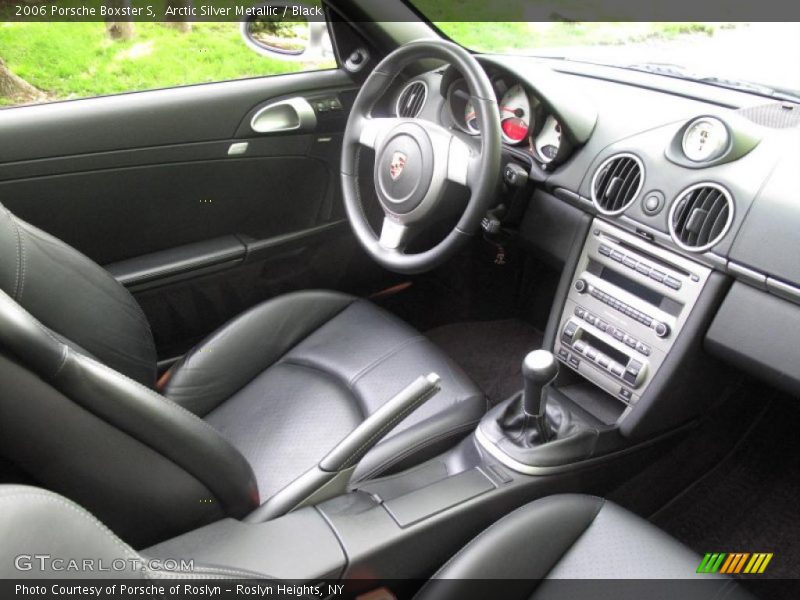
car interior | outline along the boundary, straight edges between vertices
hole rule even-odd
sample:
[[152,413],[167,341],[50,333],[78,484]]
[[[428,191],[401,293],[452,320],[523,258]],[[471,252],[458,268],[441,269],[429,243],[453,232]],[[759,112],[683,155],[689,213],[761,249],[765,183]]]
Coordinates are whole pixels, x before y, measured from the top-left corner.
[[[0,109],[0,247],[0,572],[3,578],[93,577],[52,567],[13,568],[18,554],[153,560],[192,559],[195,579],[272,579],[308,585],[318,599],[337,583],[365,598],[642,598],[661,584],[664,598],[795,598],[798,591],[800,374],[800,102],[645,72],[543,58],[475,53],[449,39],[408,2],[393,2],[394,21],[378,17],[379,2],[326,1],[324,18],[337,68]],[[125,566],[115,576],[150,580],[180,574]],[[731,568],[703,570],[708,554],[730,554]]]

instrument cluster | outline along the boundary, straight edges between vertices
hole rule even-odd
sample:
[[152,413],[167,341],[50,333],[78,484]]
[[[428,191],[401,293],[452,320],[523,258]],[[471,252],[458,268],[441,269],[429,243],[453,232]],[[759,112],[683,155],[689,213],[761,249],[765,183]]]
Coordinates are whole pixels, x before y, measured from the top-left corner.
[[[500,121],[502,137],[505,143],[514,146],[526,146],[536,159],[545,164],[552,162],[558,155],[562,140],[562,127],[556,118],[548,112],[540,100],[529,93],[521,83],[502,76],[492,78],[492,83],[498,102],[498,117]],[[470,96],[466,81],[461,77],[451,83],[447,91],[447,104],[454,124],[470,135],[478,135],[480,131],[480,123]]]

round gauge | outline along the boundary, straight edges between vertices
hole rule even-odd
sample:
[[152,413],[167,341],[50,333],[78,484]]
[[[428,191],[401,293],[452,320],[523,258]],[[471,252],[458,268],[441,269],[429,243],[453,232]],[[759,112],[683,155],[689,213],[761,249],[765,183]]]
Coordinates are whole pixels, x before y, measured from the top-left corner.
[[507,143],[518,144],[526,139],[531,128],[531,112],[529,100],[526,92],[520,84],[516,84],[506,91],[501,100],[499,108],[500,112],[502,136]]
[[546,119],[541,130],[535,137],[533,141],[533,149],[543,163],[549,163],[553,161],[558,154],[561,145],[562,129],[560,123],[550,114]]
[[468,132],[474,134],[480,134],[480,128],[476,111],[472,100],[469,100],[466,105],[464,113],[464,121]]
[[703,117],[693,121],[685,131],[682,142],[682,148],[686,157],[693,162],[708,162],[721,156],[729,146],[729,134],[725,125],[718,119],[711,117]]

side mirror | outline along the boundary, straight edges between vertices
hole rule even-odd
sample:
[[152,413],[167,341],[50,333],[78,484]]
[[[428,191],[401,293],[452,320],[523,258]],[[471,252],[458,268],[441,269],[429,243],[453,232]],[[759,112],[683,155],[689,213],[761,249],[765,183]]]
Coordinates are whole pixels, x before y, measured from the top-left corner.
[[314,61],[328,58],[333,55],[324,14],[320,4],[311,5],[291,0],[277,0],[273,2],[268,2],[252,7],[248,16],[241,24],[241,33],[246,45],[260,54],[286,60]]

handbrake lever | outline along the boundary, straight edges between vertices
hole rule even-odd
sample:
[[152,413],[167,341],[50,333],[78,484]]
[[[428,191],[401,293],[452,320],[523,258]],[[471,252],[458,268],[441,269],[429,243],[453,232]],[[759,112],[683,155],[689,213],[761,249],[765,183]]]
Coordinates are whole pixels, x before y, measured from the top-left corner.
[[335,446],[320,462],[270,498],[243,520],[247,522],[263,522],[280,516],[301,507],[318,503],[346,492],[352,475],[361,459],[407,416],[439,392],[441,379],[435,372],[424,376],[420,376],[366,419]]

